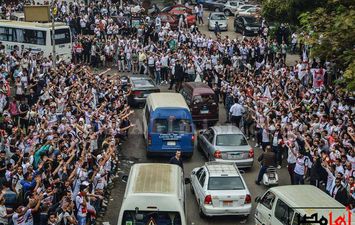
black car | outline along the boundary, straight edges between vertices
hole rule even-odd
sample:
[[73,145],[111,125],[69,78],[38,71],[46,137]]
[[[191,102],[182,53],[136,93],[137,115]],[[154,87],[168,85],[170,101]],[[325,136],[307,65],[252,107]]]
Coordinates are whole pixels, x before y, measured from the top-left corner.
[[131,106],[135,106],[139,107],[144,105],[147,97],[150,93],[156,92],[160,92],[159,88],[151,78],[145,75],[130,75],[132,76],[127,76],[121,77],[122,82],[123,84],[127,83],[127,85],[131,87],[131,93],[128,97],[128,104]]
[[259,34],[261,27],[262,23],[261,19],[256,17],[250,16],[239,16],[237,15],[234,20],[234,26],[235,32],[238,32],[245,36],[255,36]]

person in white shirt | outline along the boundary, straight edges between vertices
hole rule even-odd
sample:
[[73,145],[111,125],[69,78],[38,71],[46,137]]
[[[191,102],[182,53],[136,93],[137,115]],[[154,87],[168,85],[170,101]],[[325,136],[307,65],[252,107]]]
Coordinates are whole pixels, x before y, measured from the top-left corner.
[[234,122],[237,127],[239,128],[242,117],[245,112],[245,111],[244,107],[240,104],[239,103],[237,99],[236,99],[234,104],[230,109],[230,111],[232,122]]
[[298,185],[299,184],[304,184],[305,175],[307,174],[309,159],[309,158],[304,156],[304,155],[300,150],[296,159],[296,162],[294,170],[294,180],[295,178],[294,184]]

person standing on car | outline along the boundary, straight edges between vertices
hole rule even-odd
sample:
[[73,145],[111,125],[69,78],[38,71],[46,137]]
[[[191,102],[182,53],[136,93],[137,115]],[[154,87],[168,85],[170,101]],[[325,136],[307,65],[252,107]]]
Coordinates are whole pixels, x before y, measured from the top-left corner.
[[255,183],[258,185],[260,185],[260,183],[263,178],[263,176],[269,167],[274,166],[275,166],[275,154],[272,150],[271,146],[269,144],[266,148],[266,151],[261,154],[258,159],[258,160],[261,164],[261,169],[260,167],[259,173],[257,179]]

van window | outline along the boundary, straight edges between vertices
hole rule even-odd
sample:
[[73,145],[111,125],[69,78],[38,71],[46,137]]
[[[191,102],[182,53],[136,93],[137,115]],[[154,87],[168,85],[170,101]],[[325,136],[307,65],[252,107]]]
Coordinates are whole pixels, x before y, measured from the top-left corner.
[[293,209],[291,208],[285,203],[279,199],[276,204],[275,211],[275,216],[282,224],[286,225],[290,225],[291,223],[292,218],[294,213]]
[[156,211],[135,211],[131,210],[133,211],[124,211],[122,223],[122,225],[143,225],[150,224],[169,225],[181,225],[181,217],[179,213],[178,212]]
[[192,128],[191,124],[189,120],[181,119],[170,118],[168,119],[155,119],[154,122],[153,128],[153,132],[158,133],[179,133],[177,134],[191,133],[192,129]]
[[300,220],[300,214],[296,212],[295,214],[294,212],[294,216],[293,220],[292,225],[299,225],[300,223],[299,218]]
[[148,108],[148,105],[146,105],[145,108],[145,116],[147,124],[149,124],[150,120],[150,112]]
[[260,201],[261,204],[263,205],[267,208],[271,210],[273,205],[274,199],[275,201],[275,197],[274,193],[273,193],[269,191],[269,192],[266,193]]

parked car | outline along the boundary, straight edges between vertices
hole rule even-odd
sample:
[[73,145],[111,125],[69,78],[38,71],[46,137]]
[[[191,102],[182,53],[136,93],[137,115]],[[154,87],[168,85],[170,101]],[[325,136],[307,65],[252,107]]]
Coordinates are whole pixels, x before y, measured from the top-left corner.
[[228,1],[226,0],[207,0],[203,3],[203,7],[210,11],[212,11],[221,12],[224,6],[224,4]]
[[210,161],[216,161],[231,162],[235,163],[239,167],[248,168],[252,167],[254,160],[254,151],[239,128],[235,126],[230,126],[220,125],[211,127],[205,130],[201,130],[198,135],[198,148],[206,157]]
[[262,22],[260,18],[259,17],[249,16],[242,16],[236,15],[234,21],[234,28],[235,32],[239,32],[240,33],[244,36],[253,36],[258,34],[261,28],[262,24]]
[[258,5],[244,4],[246,5],[240,5],[242,6],[238,7],[236,14],[237,15],[243,16],[244,15],[254,15],[259,14],[259,13],[261,9]]
[[216,23],[218,23],[221,31],[227,31],[228,29],[228,19],[223,12],[211,12],[208,18],[208,29],[210,30],[214,30],[216,25]]
[[190,109],[194,122],[203,122],[215,124],[219,118],[219,112],[218,103],[215,98],[215,93],[207,84],[200,82],[185,82],[182,86],[181,93]]
[[196,17],[193,13],[193,10],[190,8],[183,5],[170,5],[172,6],[168,6],[162,9],[161,12],[169,13],[175,15],[179,17],[180,16],[185,14],[185,11],[187,14],[187,20],[188,26],[195,25],[196,23]]
[[131,92],[132,92],[128,97],[128,104],[132,106],[140,106],[144,105],[147,97],[150,93],[159,92],[161,92],[159,88],[151,78],[145,75],[131,75],[130,77],[126,76],[121,77],[122,83],[123,83],[131,87]]
[[231,16],[236,14],[238,7],[239,7],[245,4],[244,2],[240,1],[230,0],[232,1],[227,1],[223,6],[222,10],[225,14],[227,16]]
[[160,16],[162,25],[165,26],[168,21],[172,30],[176,30],[178,27],[178,23],[179,19],[178,16],[168,13],[160,13],[156,15],[159,16]]
[[209,216],[219,216],[238,215],[247,217],[251,212],[252,207],[251,200],[251,194],[237,166],[233,163],[229,163],[208,162],[204,166],[193,169],[191,176],[191,189],[196,198],[199,209],[200,217]]

